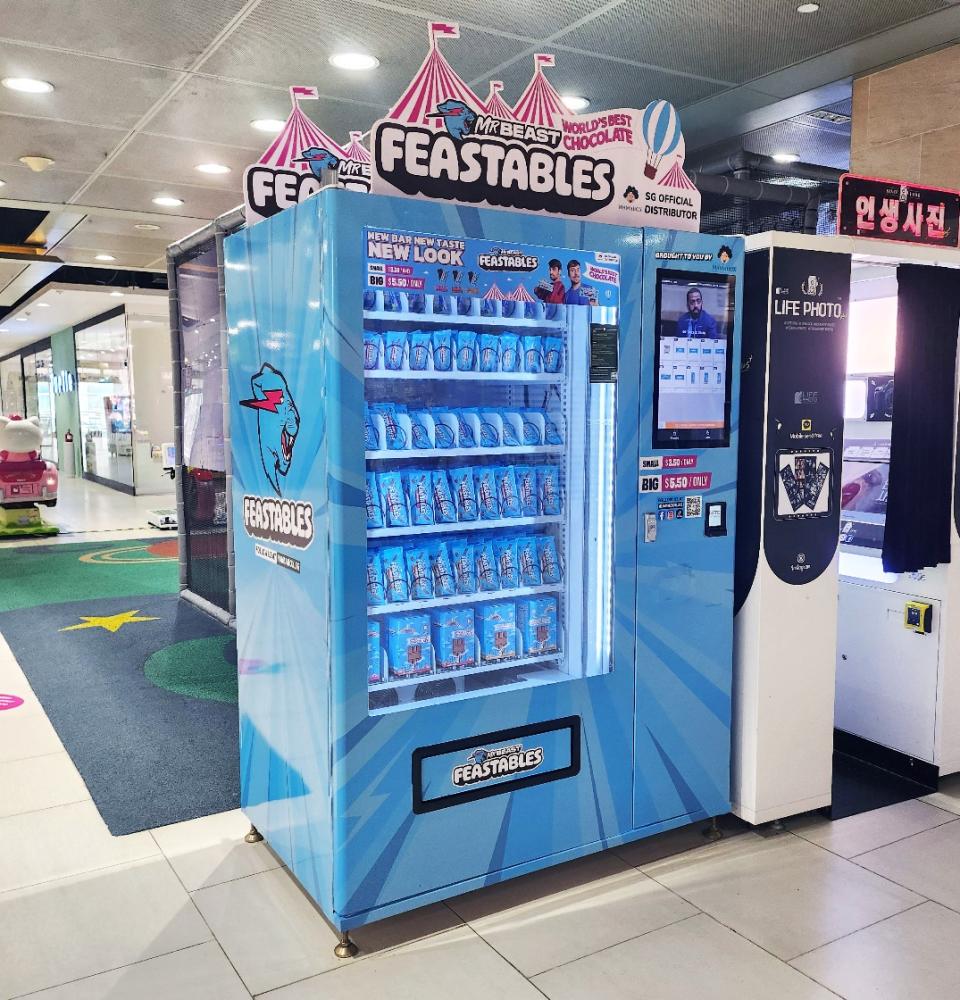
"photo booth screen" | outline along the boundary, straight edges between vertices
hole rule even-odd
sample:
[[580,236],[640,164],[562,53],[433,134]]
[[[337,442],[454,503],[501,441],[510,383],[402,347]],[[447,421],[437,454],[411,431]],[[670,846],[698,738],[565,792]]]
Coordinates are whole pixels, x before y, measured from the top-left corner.
[[654,402],[655,414],[654,446],[663,448],[724,446],[730,443],[730,341],[733,331],[736,277],[674,270],[657,270],[657,377]]

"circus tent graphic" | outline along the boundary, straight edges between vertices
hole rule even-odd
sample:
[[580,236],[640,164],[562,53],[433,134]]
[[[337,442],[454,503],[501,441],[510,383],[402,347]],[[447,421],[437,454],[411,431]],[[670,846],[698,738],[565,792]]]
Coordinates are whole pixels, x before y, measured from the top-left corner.
[[262,165],[278,169],[296,170],[302,173],[309,172],[311,166],[306,162],[297,162],[303,151],[312,147],[323,148],[341,159],[348,158],[346,152],[305,115],[299,106],[299,100],[318,98],[317,88],[301,86],[292,86],[290,92],[293,108],[282,130],[257,162]]
[[371,162],[371,156],[369,151],[362,141],[363,133],[360,131],[351,131],[349,135],[350,142],[344,149],[344,154],[347,159],[357,162],[366,163]]
[[543,73],[543,68],[556,65],[554,55],[544,54],[534,55],[535,67],[533,76],[514,108],[514,114],[517,120],[526,123],[554,128],[558,127],[561,119],[570,115],[570,111],[564,104],[559,94]]
[[502,81],[491,81],[489,95],[483,110],[488,114],[493,117],[510,121],[516,120],[513,110],[500,95],[503,89],[503,85]]
[[695,190],[695,186],[686,174],[682,168],[681,161],[677,160],[670,169],[657,183],[660,186],[665,186],[677,188]]
[[518,285],[516,289],[511,292],[507,297],[512,300],[520,302],[535,302],[536,300],[525,288],[523,285]]
[[442,36],[456,38],[460,37],[458,25],[441,22],[429,22],[429,52],[409,85],[389,113],[387,118],[409,124],[426,125],[440,129],[442,122],[435,114],[437,105],[448,99],[459,100],[475,111],[484,107],[483,103],[462,78],[457,74],[438,48],[438,38]]
[[506,297],[496,284],[492,284],[482,298],[489,300],[504,300]]

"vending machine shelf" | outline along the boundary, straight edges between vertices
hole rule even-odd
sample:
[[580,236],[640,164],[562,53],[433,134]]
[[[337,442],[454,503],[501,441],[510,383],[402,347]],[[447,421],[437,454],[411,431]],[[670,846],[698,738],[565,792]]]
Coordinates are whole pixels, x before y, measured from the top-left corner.
[[559,455],[565,452],[565,445],[543,445],[541,446],[513,446],[435,449],[415,449],[366,451],[366,461],[382,461],[396,459],[411,459],[428,460],[432,458],[450,458],[463,457],[468,458],[490,456],[518,456],[523,457],[539,455]]
[[374,539],[403,536],[415,536],[431,534],[506,528],[513,528],[564,523],[564,515],[541,515],[537,516],[504,518],[493,520],[464,521],[449,523],[378,528],[366,530],[368,539]]
[[363,316],[365,323],[380,322],[391,324],[411,324],[419,326],[429,325],[448,327],[460,326],[469,327],[488,327],[548,330],[557,330],[565,327],[566,319],[534,319],[494,316],[456,315],[364,310]]
[[369,606],[368,612],[370,616],[377,616],[412,611],[419,611],[468,604],[472,604],[511,599],[533,595],[561,593],[564,588],[562,583],[502,589],[443,597],[438,597],[387,604]]
[[547,663],[562,663],[563,655],[560,651],[552,653],[490,662],[483,662],[476,666],[466,668],[441,671],[415,677],[383,681],[371,686],[370,691],[408,687],[453,678],[461,678],[486,673]]
[[401,370],[371,369],[364,372],[365,380],[372,381],[461,381],[482,382],[559,384],[565,381],[564,372],[544,373],[518,372],[501,372],[417,370]]

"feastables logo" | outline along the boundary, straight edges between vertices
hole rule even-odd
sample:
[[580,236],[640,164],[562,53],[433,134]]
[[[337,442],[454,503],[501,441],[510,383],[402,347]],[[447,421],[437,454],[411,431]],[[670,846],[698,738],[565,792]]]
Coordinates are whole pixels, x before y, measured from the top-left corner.
[[453,784],[459,787],[468,786],[498,778],[534,770],[542,764],[544,759],[543,747],[524,748],[523,744],[516,744],[491,750],[477,748],[468,755],[466,764],[457,765],[453,768],[452,777]]

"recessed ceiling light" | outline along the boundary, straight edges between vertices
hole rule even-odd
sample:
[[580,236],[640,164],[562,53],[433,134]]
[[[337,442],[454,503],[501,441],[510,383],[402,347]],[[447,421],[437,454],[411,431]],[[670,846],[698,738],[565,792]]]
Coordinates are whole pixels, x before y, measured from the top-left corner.
[[772,159],[779,163],[786,164],[795,163],[800,160],[800,155],[794,152],[780,151],[772,154]]
[[5,184],[5,180],[4,182],[1,178],[0,181],[0,187],[4,186]]
[[156,205],[164,207],[177,207],[183,205],[183,200],[176,197],[164,195],[158,195],[152,199],[153,203]]
[[257,119],[250,122],[253,128],[259,131],[267,133],[276,134],[282,131],[286,123],[285,120],[275,119]]
[[26,322],[27,322],[28,318],[27,316],[18,316],[14,318],[17,320],[15,321]]
[[30,169],[35,172],[42,172],[52,166],[55,162],[52,158],[42,155],[24,155],[19,157],[19,161]]
[[379,65],[379,61],[376,57],[364,53],[345,52],[332,54],[329,58],[329,63],[335,67],[346,70],[357,71],[369,70],[375,68]]
[[118,290],[114,290],[109,293],[111,297],[120,297],[124,294],[122,292]]
[[35,303],[36,308],[49,308],[51,307],[50,303],[44,302]]
[[798,5],[797,10],[800,13],[805,14],[817,12],[820,8],[820,4],[816,2],[806,2]]
[[104,253],[100,253],[95,255],[95,260],[105,262],[111,262],[117,259],[112,255]]
[[226,174],[230,172],[230,167],[224,164],[212,163],[203,163],[196,165],[195,169],[199,172],[209,174]]
[[571,111],[578,112],[586,109],[590,104],[590,100],[584,97],[575,95],[561,95],[561,99],[566,107]]
[[136,230],[145,231],[159,231],[161,227],[157,224],[143,223],[135,224],[134,227]]
[[2,85],[8,89],[21,92],[37,94],[53,92],[54,86],[48,82],[37,79],[29,78],[9,77],[2,80]]

